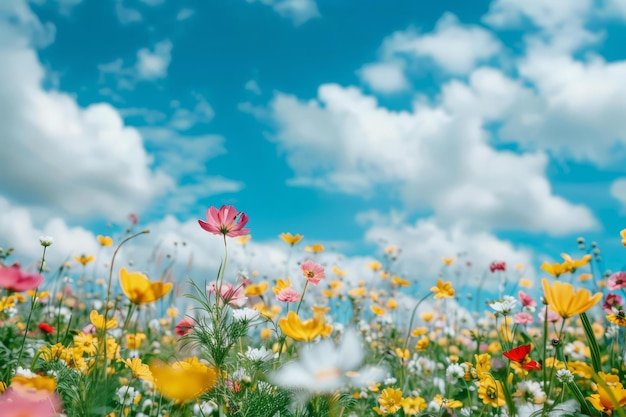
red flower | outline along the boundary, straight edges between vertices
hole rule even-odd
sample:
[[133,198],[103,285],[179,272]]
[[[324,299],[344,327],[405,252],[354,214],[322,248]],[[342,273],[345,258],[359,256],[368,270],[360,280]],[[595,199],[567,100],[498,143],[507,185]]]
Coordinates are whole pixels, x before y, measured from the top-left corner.
[[187,318],[183,318],[175,327],[175,332],[178,336],[182,336],[181,337],[185,335],[194,327],[195,323],[192,319]]
[[16,263],[9,267],[4,267],[0,266],[0,288],[4,288],[14,292],[20,292],[37,288],[44,280],[43,276],[39,274],[28,274],[21,271],[19,264]]
[[242,236],[248,233],[251,230],[244,228],[248,221],[248,217],[242,212],[240,213],[232,206],[223,205],[219,211],[213,206],[208,209],[206,213],[207,222],[200,220],[198,220],[199,225],[205,230],[216,235],[222,235],[232,237]]
[[50,334],[54,332],[54,328],[48,324],[46,323],[39,323],[38,327],[43,333]]
[[531,344],[523,345],[512,349],[506,352],[503,352],[503,355],[512,361],[518,362],[522,362],[528,355],[531,349]]
[[528,362],[523,365],[522,366],[523,369],[534,370],[540,370],[542,369],[540,364],[538,362],[534,361],[529,361],[531,362]]
[[506,269],[506,262],[502,261],[502,262],[493,261],[495,262],[492,262],[489,268],[492,273],[493,273],[496,271],[505,271]]

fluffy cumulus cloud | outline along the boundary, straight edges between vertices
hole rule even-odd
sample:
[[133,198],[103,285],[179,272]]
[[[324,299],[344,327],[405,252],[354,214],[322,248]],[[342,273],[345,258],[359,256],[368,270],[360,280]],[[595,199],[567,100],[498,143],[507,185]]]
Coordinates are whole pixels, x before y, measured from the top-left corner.
[[405,65],[404,61],[400,60],[387,61],[377,62],[365,65],[357,72],[365,84],[374,91],[385,94],[390,94],[400,92],[405,90],[410,86],[404,73]]
[[143,48],[137,52],[137,61],[136,65],[137,75],[139,79],[153,80],[166,77],[168,68],[171,61],[172,42],[166,39],[166,40],[156,43],[153,49]]
[[317,100],[303,101],[293,96],[278,93],[269,105],[278,130],[273,139],[287,153],[287,161],[296,174],[293,184],[310,185],[356,194],[371,193],[383,186],[402,192],[407,206],[434,209],[440,219],[452,224],[461,223],[481,228],[521,229],[561,234],[595,227],[596,220],[586,207],[573,204],[553,193],[545,175],[547,156],[540,152],[522,154],[491,148],[484,124],[504,115],[507,110],[506,102],[499,99],[516,93],[520,87],[495,70],[486,69],[473,75],[467,85],[456,80],[443,89],[440,105],[432,105],[417,100],[412,111],[393,111],[378,105],[377,100],[352,87],[346,88],[336,85],[321,85]]
[[314,18],[321,17],[315,0],[245,0],[249,3],[259,2],[264,5],[272,7],[272,9],[282,17],[290,19],[294,25],[298,26]]
[[617,179],[612,182],[610,188],[610,192],[611,196],[621,203],[622,209],[626,209],[626,178],[621,177]]
[[[367,232],[366,239],[383,247],[390,244],[401,250],[401,254],[393,268],[408,277],[415,278],[426,285],[431,285],[441,271],[443,262],[436,262],[443,257],[455,258],[456,262],[453,269],[461,274],[463,285],[473,285],[479,283],[487,271],[490,264],[495,261],[505,261],[511,270],[515,264],[532,265],[533,255],[531,249],[517,248],[509,242],[502,240],[487,232],[476,232],[457,225],[450,227],[439,224],[435,218],[424,218],[412,223],[390,221],[390,217],[377,215],[376,219]],[[532,270],[528,270],[527,278],[533,278]]]
[[490,59],[500,51],[501,45],[497,38],[486,29],[476,25],[467,25],[461,24],[456,16],[450,13],[445,13],[441,18],[432,32],[423,34],[413,29],[397,32],[388,37],[383,43],[381,53],[384,58],[403,56],[414,59],[430,59],[446,72],[453,74],[463,74],[472,70],[478,63]]
[[69,214],[88,216],[101,215],[116,217],[141,208],[161,192],[173,184],[165,174],[151,170],[151,159],[144,148],[142,139],[137,130],[125,126],[118,112],[108,104],[94,104],[82,109],[72,97],[57,90],[46,90],[41,86],[45,73],[35,50],[30,47],[26,27],[42,27],[31,20],[21,21],[18,14],[0,23],[0,32],[4,34],[0,48],[5,64],[0,69],[0,141],[3,151],[0,155],[0,175],[5,179],[0,186],[0,193],[21,204],[43,206]]

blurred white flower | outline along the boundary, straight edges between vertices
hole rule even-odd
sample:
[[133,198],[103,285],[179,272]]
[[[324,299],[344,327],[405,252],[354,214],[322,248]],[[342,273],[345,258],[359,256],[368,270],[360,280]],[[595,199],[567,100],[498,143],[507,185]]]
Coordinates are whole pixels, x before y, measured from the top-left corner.
[[358,369],[364,358],[364,351],[356,331],[349,329],[344,334],[340,344],[336,347],[331,340],[325,339],[314,345],[309,344],[304,347],[298,360],[289,362],[269,377],[277,385],[294,388],[300,388],[309,392],[332,392],[350,385],[354,387],[364,386],[380,380],[385,376],[387,370],[377,367],[366,367]]

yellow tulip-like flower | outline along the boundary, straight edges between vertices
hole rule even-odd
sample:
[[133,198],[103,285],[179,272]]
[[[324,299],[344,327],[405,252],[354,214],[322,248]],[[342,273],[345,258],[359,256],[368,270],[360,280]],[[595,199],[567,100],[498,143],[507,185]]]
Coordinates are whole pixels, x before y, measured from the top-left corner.
[[244,290],[244,294],[247,296],[259,296],[263,294],[267,289],[268,287],[268,283],[264,281],[258,284],[254,284],[247,286]]
[[143,274],[139,272],[127,272],[125,268],[121,268],[120,273],[120,284],[125,295],[135,304],[144,304],[153,302],[163,297],[172,289],[173,285],[172,283],[156,282],[150,282],[148,278]]
[[441,408],[452,409],[461,408],[463,407],[463,403],[461,401],[442,397],[440,394],[436,394],[434,398],[433,399]]
[[381,269],[382,265],[381,262],[377,261],[373,261],[369,263],[365,266],[373,271],[377,271]]
[[317,314],[311,319],[305,321],[301,321],[297,314],[292,311],[288,313],[286,318],[281,318],[278,323],[283,333],[295,340],[309,342],[320,336],[328,335],[332,330],[332,326],[325,323],[323,316]]
[[445,298],[449,298],[454,296],[455,292],[450,282],[446,282],[444,283],[442,279],[438,279],[437,285],[431,288],[431,292],[433,292],[436,299]]
[[198,361],[197,358],[191,358],[170,364],[159,361],[152,361],[148,367],[154,379],[156,388],[163,397],[180,403],[184,403],[195,400],[199,397],[213,388],[217,381],[217,375],[215,370]]
[[288,280],[281,279],[283,278],[279,278],[276,282],[276,284],[272,289],[275,295],[279,294],[281,290],[291,287],[291,282],[289,278],[286,279]]
[[386,307],[391,310],[397,309],[398,307],[398,303],[395,299],[391,298],[389,299],[388,299],[386,303]]
[[97,238],[97,239],[101,246],[105,247],[109,247],[113,245],[113,239],[109,236],[98,235]]
[[348,295],[353,298],[360,298],[365,296],[367,292],[365,288],[363,287],[357,287],[359,288],[354,288],[348,291]]
[[589,290],[583,289],[575,291],[573,286],[568,283],[564,283],[556,281],[550,286],[547,279],[543,278],[542,281],[544,292],[544,296],[550,309],[557,313],[564,318],[568,318],[585,312],[599,302],[602,297],[602,293],[597,293],[592,296]]
[[282,309],[279,305],[274,305],[268,306],[262,301],[252,306],[252,308],[257,311],[262,315],[268,318],[272,319],[280,313]]
[[616,408],[615,405],[611,399],[611,393],[621,408],[626,407],[626,389],[624,389],[621,383],[617,382],[618,383],[607,383],[607,388],[612,392],[610,393],[604,388],[598,385],[598,392],[585,398],[597,409],[597,410],[610,416]]
[[623,246],[626,246],[626,229],[624,229],[620,231],[620,234],[622,238],[622,242]]
[[564,263],[568,265],[572,270],[575,270],[588,264],[591,259],[592,259],[592,255],[588,254],[584,255],[581,259],[572,259],[571,256],[565,253],[562,253],[561,255],[565,262]]
[[84,266],[93,261],[96,258],[92,255],[84,255],[84,254],[80,256],[75,256],[74,258],[76,261]]
[[482,400],[484,404],[489,405],[495,408],[502,407],[506,405],[506,401],[501,381],[495,380],[490,375],[479,380],[478,396]]
[[[290,233],[281,233],[279,236],[281,239],[290,245],[293,246],[300,242],[303,238],[303,236],[299,234],[293,235]],[[323,251],[323,246],[322,249]]]
[[377,305],[374,304],[370,306],[370,309],[375,315],[380,316],[384,315],[388,312],[385,309]]
[[143,363],[140,358],[134,358],[129,359],[118,359],[118,362],[124,363],[127,368],[131,369],[133,377],[139,378],[151,382],[155,381],[148,365]]
[[111,318],[105,322],[104,316],[100,314],[95,310],[92,310],[90,314],[90,320],[96,329],[100,330],[109,329],[113,329],[118,327],[118,323],[115,317]]

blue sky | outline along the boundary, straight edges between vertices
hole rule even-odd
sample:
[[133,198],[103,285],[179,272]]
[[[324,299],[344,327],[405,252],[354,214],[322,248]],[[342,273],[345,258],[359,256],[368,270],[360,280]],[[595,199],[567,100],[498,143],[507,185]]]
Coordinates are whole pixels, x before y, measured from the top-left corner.
[[38,235],[53,234],[60,254],[96,249],[94,234],[109,232],[108,222],[122,222],[133,211],[156,233],[154,239],[179,239],[203,245],[194,223],[210,205],[232,204],[249,215],[256,253],[279,264],[277,234],[287,231],[304,234],[308,243],[325,242],[344,263],[361,264],[391,243],[403,248],[402,273],[436,277],[441,257],[462,253],[482,268],[492,260],[526,264],[531,276],[543,260],[558,260],[562,251],[577,255],[576,237],[598,242],[607,269],[621,269],[623,249],[619,238],[626,202],[626,52],[626,3],[622,0],[549,0],[438,1],[267,0],[191,1],[157,0],[13,0],[0,6],[0,52],[7,67],[0,71],[0,108],[5,110],[0,129],[0,207],[6,213],[0,221],[0,246],[16,246],[18,257],[36,257]]

